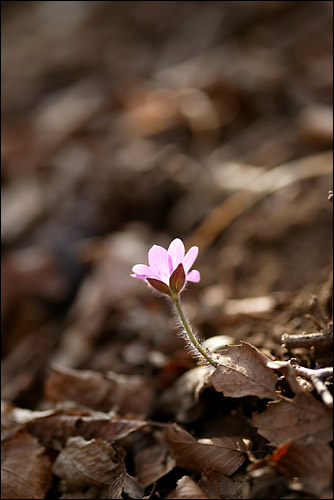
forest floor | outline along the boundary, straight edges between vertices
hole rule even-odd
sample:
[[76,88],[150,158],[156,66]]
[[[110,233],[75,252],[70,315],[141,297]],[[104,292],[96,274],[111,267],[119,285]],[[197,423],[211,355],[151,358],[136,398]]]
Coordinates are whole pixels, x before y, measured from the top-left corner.
[[[332,498],[332,341],[333,337],[332,224],[333,207],[328,194],[332,187],[332,150],[333,128],[332,93],[332,2],[175,2],[2,2],[3,49],[2,106],[2,498],[88,498],[170,498]],[[143,282],[129,276],[135,263],[147,264],[148,250],[155,244],[165,247],[176,237],[183,239],[187,251],[193,245],[200,247],[196,265],[202,280],[188,284],[181,297],[186,314],[204,345],[214,352],[217,368],[200,363],[187,348],[171,305]]]

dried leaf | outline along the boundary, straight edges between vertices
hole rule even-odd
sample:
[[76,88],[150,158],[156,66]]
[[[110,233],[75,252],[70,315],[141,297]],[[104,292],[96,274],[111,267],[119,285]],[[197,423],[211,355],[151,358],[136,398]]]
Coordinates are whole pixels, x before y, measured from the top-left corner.
[[[45,371],[54,342],[46,333],[44,330],[40,329],[35,333],[29,335],[24,331],[25,338],[18,342],[10,353],[2,362],[2,375],[1,379],[2,397],[4,400],[13,401],[17,399],[23,394],[33,389],[35,382],[39,383],[43,373]],[[25,323],[24,328],[28,327]]]
[[22,181],[18,181],[13,183],[4,190],[2,194],[1,206],[6,216],[2,218],[1,231],[1,237],[3,242],[8,243],[12,243],[19,237],[29,228],[33,226],[44,213],[47,207],[47,198],[41,185],[34,180],[29,178]]
[[47,297],[51,299],[58,300],[62,298],[67,291],[67,284],[65,278],[61,273],[57,265],[56,256],[49,250],[39,247],[28,247],[23,249],[11,252],[2,262],[1,267],[1,273],[2,287],[6,289],[5,302],[2,307],[4,312],[17,304],[20,299],[28,296]]
[[[77,367],[86,366],[91,360],[95,350],[111,308],[118,304],[117,308],[136,292],[136,284],[141,290],[143,285],[130,277],[129,269],[141,254],[143,259],[146,254],[146,247],[141,233],[132,230],[115,232],[109,237],[100,239],[92,244],[95,249],[94,266],[91,273],[87,274],[81,285],[68,313],[69,323],[62,336],[53,358],[54,363],[64,366]],[[81,241],[80,245],[86,243]]]
[[45,445],[60,450],[64,445],[67,439],[74,436],[81,436],[87,440],[95,438],[100,438],[111,443],[123,438],[147,425],[147,421],[120,419],[107,414],[103,415],[100,411],[96,416],[86,416],[59,414],[35,419],[27,423],[27,429]]
[[27,422],[35,418],[48,416],[54,414],[56,410],[33,411],[26,409],[16,407],[15,405],[6,401],[1,401],[1,433],[2,439],[7,439],[15,435],[19,429],[23,428]]
[[252,419],[253,425],[257,427],[257,431],[274,445],[279,445],[291,440],[302,441],[311,436],[321,441],[327,442],[332,439],[332,412],[327,408],[313,396],[307,393],[302,393],[297,395],[292,400],[286,399],[277,402],[270,402],[266,410],[260,414],[254,413]]
[[59,454],[52,468],[53,473],[65,481],[68,491],[71,491],[89,486],[95,486],[102,488],[110,485],[113,478],[113,471],[119,466],[119,460],[112,445],[100,439],[93,439],[88,441],[78,436],[69,438],[64,448]]
[[298,478],[304,492],[324,498],[322,495],[331,487],[332,477],[332,462],[333,454],[332,449],[327,443],[317,442],[303,443],[289,442],[280,446],[269,459],[269,463],[275,465],[280,472],[286,477],[291,479]]
[[185,424],[193,421],[203,415],[205,410],[204,406],[200,404],[199,398],[200,394],[206,385],[208,375],[210,374],[211,368],[205,365],[202,365],[189,370],[179,377],[174,384],[166,389],[162,394],[159,401],[159,410],[166,412],[164,413],[172,414],[177,422]]
[[[80,498],[80,500],[92,500],[96,499],[99,494],[99,490],[98,487],[94,486],[89,486],[91,487],[85,487],[84,490],[78,490],[69,492],[67,491],[60,496],[60,500],[76,500]],[[61,486],[63,486],[62,483]]]
[[176,464],[174,459],[169,454],[167,445],[162,442],[158,442],[150,446],[146,446],[135,455],[134,459],[136,476],[140,485],[144,488],[158,480],[172,470]]
[[39,443],[37,439],[29,434],[24,430],[19,430],[15,436],[7,440],[2,443],[1,459],[2,463],[1,490],[3,499],[23,499],[44,498],[46,493],[50,487],[52,479],[51,470],[51,463],[49,457],[44,453],[45,449]]
[[209,498],[201,488],[188,476],[184,476],[178,480],[176,489],[173,495],[168,498],[177,499],[207,499]]
[[84,370],[80,371],[62,367],[53,368],[46,382],[45,391],[47,397],[53,401],[66,400],[72,400],[91,408],[103,411],[108,411],[112,408],[117,410],[123,415],[147,416],[150,412],[153,394],[152,380],[148,378],[135,375],[126,375],[110,372],[103,374],[94,371]]
[[250,449],[251,444],[249,440],[236,437],[229,437],[206,439],[196,439],[176,424],[169,425],[165,432],[165,436],[168,443],[171,455],[176,461],[177,465],[190,471],[202,473],[204,469],[210,467],[228,476],[230,475],[240,467],[246,458],[245,452]]
[[234,474],[232,478],[227,477],[223,474],[212,469],[208,469],[203,472],[199,485],[203,489],[210,499],[219,499],[224,498],[228,499],[241,498],[248,498],[248,480],[245,474]]
[[[240,299],[226,300],[223,305],[223,310],[225,315],[238,315],[240,314],[245,315],[258,314],[266,312],[272,311],[277,304],[277,300],[278,298],[272,295],[268,295],[261,297],[253,297]],[[247,170],[251,167],[247,166]]]
[[113,499],[120,499],[124,498],[123,493],[125,496],[125,498],[138,499],[142,498],[144,495],[144,488],[138,484],[138,481],[127,473],[123,458],[114,446],[116,452],[116,456],[119,460],[119,466],[114,471],[111,484],[109,488],[108,494],[108,498]]
[[112,442],[119,440],[140,429],[147,425],[147,421],[143,420],[121,419],[114,412],[104,413],[71,404],[59,408],[41,411],[33,411],[17,407],[9,402],[1,401],[2,433],[5,437],[11,435],[21,427],[25,426],[29,433],[37,437],[42,444],[47,447],[52,447],[60,450],[64,445],[67,439],[76,435],[80,435],[86,439],[99,438]]
[[275,388],[278,379],[271,369],[268,368],[268,364],[271,360],[252,345],[242,341],[241,345],[229,346],[223,351],[219,353],[218,362],[218,366],[209,379],[209,381],[217,392],[223,392],[225,396],[232,397],[241,397],[250,395],[254,395],[262,398],[277,399]]

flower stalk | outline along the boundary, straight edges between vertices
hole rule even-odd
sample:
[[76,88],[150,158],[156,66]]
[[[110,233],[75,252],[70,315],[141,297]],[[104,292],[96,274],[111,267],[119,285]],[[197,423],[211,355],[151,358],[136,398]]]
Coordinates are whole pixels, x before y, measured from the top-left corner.
[[217,368],[217,363],[211,356],[207,350],[200,344],[192,330],[192,329],[185,315],[181,305],[179,296],[175,297],[177,298],[172,298],[182,323],[184,327],[190,341],[196,350],[206,359],[208,363]]
[[161,246],[153,245],[148,254],[149,266],[142,264],[135,265],[132,269],[132,277],[146,281],[148,285],[160,293],[170,298],[174,303],[190,343],[201,357],[202,357],[210,364],[216,368],[217,363],[212,357],[210,351],[202,346],[196,337],[185,315],[180,302],[180,294],[184,289],[188,281],[192,282],[196,282],[200,281],[200,273],[196,270],[190,270],[197,257],[199,250],[197,246],[193,246],[186,254],[183,241],[177,238],[172,241],[167,250]]

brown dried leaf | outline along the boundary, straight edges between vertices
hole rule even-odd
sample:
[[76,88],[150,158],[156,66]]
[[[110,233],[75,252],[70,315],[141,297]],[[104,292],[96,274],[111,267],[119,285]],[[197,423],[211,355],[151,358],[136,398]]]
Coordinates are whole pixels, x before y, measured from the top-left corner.
[[63,297],[67,290],[67,283],[57,267],[56,257],[51,251],[41,247],[29,247],[11,252],[1,263],[1,287],[6,290],[5,301],[2,305],[2,312],[5,313],[14,306],[24,297],[31,296],[46,297],[57,300]]
[[111,443],[117,441],[126,437],[133,432],[137,431],[148,425],[147,421],[141,420],[124,419],[120,418],[113,412],[107,413],[99,412],[72,404],[59,408],[41,411],[33,411],[17,407],[10,403],[1,401],[1,425],[2,437],[6,438],[16,433],[19,428],[25,428],[31,434],[38,438],[39,442],[44,446],[53,448],[59,450],[63,448],[68,438],[79,435],[87,440],[95,438],[100,438]]
[[6,213],[6,217],[3,217],[1,227],[1,237],[3,242],[8,243],[13,243],[19,237],[29,228],[31,228],[44,213],[47,207],[47,198],[41,185],[34,180],[29,178],[22,181],[17,181],[6,187],[3,192],[2,197],[2,208],[4,213]]
[[208,376],[210,373],[210,366],[202,365],[187,371],[177,379],[175,383],[164,391],[159,399],[159,409],[169,414],[173,414],[176,421],[185,424],[193,421],[203,415],[205,408],[200,404],[199,397],[201,392],[205,388]]
[[113,474],[112,481],[108,491],[108,498],[113,499],[120,499],[124,498],[123,493],[125,496],[125,498],[138,499],[142,498],[144,495],[144,488],[138,484],[138,481],[127,473],[123,458],[114,446],[116,452],[116,456],[119,460],[119,466],[115,470]]
[[120,419],[100,412],[95,416],[86,416],[59,414],[35,419],[27,423],[27,429],[45,445],[57,449],[61,449],[66,441],[68,437],[81,436],[88,440],[95,438],[100,438],[111,443],[123,438],[147,425],[147,421]]
[[234,474],[232,478],[227,477],[223,474],[211,469],[209,469],[203,472],[199,485],[203,489],[210,499],[217,499],[226,498],[230,499],[239,498],[248,498],[248,480],[246,474]]
[[[72,491],[71,492],[67,491],[63,493],[60,497],[61,500],[76,500],[80,498],[80,500],[90,500],[98,498],[99,492],[99,488],[95,486],[91,486],[89,487],[85,487],[84,489]],[[61,488],[63,491],[63,486],[61,483]]]
[[209,498],[203,490],[188,476],[184,476],[178,480],[176,489],[172,496],[168,497],[174,499],[207,499]]
[[245,452],[250,449],[251,444],[249,440],[236,437],[229,437],[206,439],[196,439],[176,424],[169,425],[164,433],[172,456],[176,461],[177,465],[191,471],[200,473],[205,469],[209,467],[229,476],[240,467],[246,458]]
[[89,487],[85,487],[85,489],[83,490],[78,490],[69,492],[67,491],[60,496],[60,500],[76,500],[80,498],[80,500],[90,500],[95,499],[98,497],[99,493],[99,489],[95,486],[91,486]]
[[[2,397],[4,400],[13,401],[33,388],[35,383],[38,382],[46,368],[53,345],[53,340],[46,334],[45,330],[40,329],[32,334],[27,335],[27,322],[22,325],[22,332],[25,337],[15,345],[11,352],[2,361],[1,382]],[[37,324],[33,328],[38,329]]]
[[250,395],[254,395],[262,398],[277,399],[275,388],[278,379],[271,369],[268,368],[268,364],[271,360],[252,345],[242,341],[241,345],[229,346],[223,351],[219,353],[218,362],[218,366],[209,379],[209,381],[217,392],[223,392],[225,396],[232,397],[241,397]]
[[327,408],[313,396],[307,393],[302,393],[297,395],[291,400],[286,399],[276,402],[270,402],[266,410],[260,414],[254,413],[252,419],[253,425],[257,427],[258,433],[270,441],[270,443],[277,446],[291,440],[301,441],[311,436],[318,440],[327,442],[332,439],[332,412]]
[[[74,368],[84,366],[91,361],[95,349],[110,313],[110,308],[114,308],[116,303],[120,308],[123,301],[136,294],[136,287],[140,290],[146,290],[142,283],[130,277],[129,270],[140,256],[144,259],[147,254],[147,244],[144,240],[142,232],[137,230],[114,232],[112,236],[91,241],[81,242],[78,249],[79,254],[81,245],[91,247],[90,253],[94,254],[89,260],[93,258],[94,264],[92,272],[87,275],[83,281],[68,313],[69,323],[62,336],[57,349],[54,353],[53,362],[63,366],[69,366]],[[87,260],[83,256],[83,261]]]
[[27,499],[40,498],[44,498],[46,493],[50,487],[52,479],[50,458],[44,452],[44,447],[39,444],[37,439],[29,434],[24,430],[19,430],[15,436],[7,440],[2,443],[1,458],[2,464],[1,487],[1,498],[6,499],[19,499],[23,498]]
[[176,464],[174,459],[169,454],[167,445],[163,442],[157,442],[149,446],[146,446],[135,455],[134,460],[136,476],[138,479],[140,485],[145,488],[165,475],[173,469]]
[[[36,419],[53,415],[58,411],[56,410],[34,411],[17,407],[13,404],[6,401],[1,401],[1,433],[2,439],[6,439],[16,434],[18,430],[25,427],[27,423],[35,419]],[[45,445],[44,443],[41,444]]]
[[291,479],[298,478],[304,492],[324,498],[323,494],[331,487],[332,479],[332,463],[333,453],[331,447],[327,444],[317,441],[303,444],[294,442],[286,443],[280,446],[269,459],[269,463],[274,464],[284,476]]
[[112,408],[116,410],[123,415],[147,416],[150,412],[153,395],[153,391],[152,380],[146,377],[134,375],[126,375],[110,372],[103,374],[94,371],[84,370],[80,371],[62,367],[53,368],[46,382],[45,391],[47,397],[53,401],[66,400],[72,400],[91,408],[103,411],[108,411]]
[[93,439],[88,441],[78,436],[69,438],[64,448],[59,454],[53,465],[52,470],[54,474],[63,479],[69,491],[72,491],[89,486],[96,486],[100,488],[104,488],[112,483],[113,477],[113,471],[119,466],[119,460],[112,445],[100,439]]

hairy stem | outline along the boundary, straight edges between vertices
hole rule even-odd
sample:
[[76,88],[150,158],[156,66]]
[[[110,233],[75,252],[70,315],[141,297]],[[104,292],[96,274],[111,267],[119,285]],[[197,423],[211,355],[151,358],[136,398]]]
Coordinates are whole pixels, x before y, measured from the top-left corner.
[[211,356],[208,350],[204,348],[198,341],[192,330],[190,325],[184,313],[178,296],[177,298],[173,299],[174,302],[182,323],[185,329],[190,341],[196,349],[212,366],[217,367],[217,363]]

